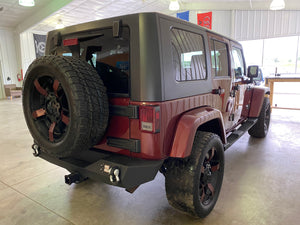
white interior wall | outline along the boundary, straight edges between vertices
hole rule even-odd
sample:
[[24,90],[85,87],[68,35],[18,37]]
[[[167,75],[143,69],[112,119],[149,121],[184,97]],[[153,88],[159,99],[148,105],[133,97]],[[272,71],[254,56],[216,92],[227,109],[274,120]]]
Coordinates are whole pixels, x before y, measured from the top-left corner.
[[[0,30],[0,59],[2,67],[2,71],[3,79],[4,84],[8,84],[13,83],[17,85],[17,86],[21,86],[21,84],[17,79],[17,74],[21,72],[21,66],[19,53],[18,38],[15,32],[14,32],[10,30]],[[11,79],[9,82],[7,79],[9,76]]]
[[36,59],[35,49],[34,42],[33,33],[31,32],[24,32],[20,34],[20,44],[21,50],[22,66],[24,77],[29,65]]
[[3,81],[2,69],[1,60],[0,62],[0,99],[1,99],[5,98],[5,94]]
[[[63,7],[70,3],[73,0],[51,0],[49,4],[45,6],[27,18],[21,23],[16,27],[10,30],[4,28],[0,28],[0,60],[2,67],[0,75],[4,84],[14,83],[18,86],[22,86],[22,80],[20,83],[17,78],[17,74],[21,72],[22,67],[24,75],[29,65],[35,58],[35,54],[34,43],[32,33],[27,32],[23,33],[21,32],[28,30],[34,25],[38,23],[58,10]],[[3,86],[0,81],[0,100],[3,95]],[[11,77],[11,81],[7,81],[7,77]]]

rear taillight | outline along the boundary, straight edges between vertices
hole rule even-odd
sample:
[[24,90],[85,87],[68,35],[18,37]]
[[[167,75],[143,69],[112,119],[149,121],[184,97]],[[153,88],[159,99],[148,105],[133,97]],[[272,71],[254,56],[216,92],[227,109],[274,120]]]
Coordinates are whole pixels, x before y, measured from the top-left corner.
[[63,40],[63,45],[65,46],[69,46],[78,45],[78,38],[73,38],[75,39],[67,39]]
[[139,108],[140,124],[140,128],[142,131],[156,133],[160,132],[160,116],[161,118],[160,111],[160,107],[158,106],[140,106]]

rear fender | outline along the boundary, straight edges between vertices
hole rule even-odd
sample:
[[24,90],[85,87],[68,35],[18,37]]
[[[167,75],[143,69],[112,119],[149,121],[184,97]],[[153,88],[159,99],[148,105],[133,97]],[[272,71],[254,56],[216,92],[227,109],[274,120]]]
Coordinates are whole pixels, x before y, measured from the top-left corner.
[[177,126],[172,148],[170,153],[170,157],[184,158],[190,155],[191,153],[193,143],[196,132],[200,126],[214,120],[218,121],[219,127],[219,133],[224,144],[226,141],[225,130],[223,124],[223,119],[222,115],[220,111],[209,107],[202,108],[198,108],[183,114],[180,119]]

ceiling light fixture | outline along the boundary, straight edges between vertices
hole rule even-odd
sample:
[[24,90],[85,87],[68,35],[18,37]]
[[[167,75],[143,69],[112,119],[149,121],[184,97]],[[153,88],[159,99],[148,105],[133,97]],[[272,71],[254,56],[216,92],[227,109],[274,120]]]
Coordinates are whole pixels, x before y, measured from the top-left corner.
[[178,0],[170,0],[169,9],[169,10],[174,11],[175,11],[179,10],[180,6],[179,5]]
[[35,6],[35,1],[33,0],[19,0],[19,5],[29,7]]
[[271,10],[280,10],[285,8],[285,4],[284,0],[274,0],[271,2],[270,9]]
[[63,24],[61,19],[59,19],[56,25],[56,29],[61,29],[65,27],[64,24]]

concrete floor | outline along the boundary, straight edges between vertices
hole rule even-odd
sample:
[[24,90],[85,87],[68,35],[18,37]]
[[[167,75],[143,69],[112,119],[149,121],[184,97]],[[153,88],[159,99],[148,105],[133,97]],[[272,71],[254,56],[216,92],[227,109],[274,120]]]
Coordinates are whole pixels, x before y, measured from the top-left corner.
[[89,180],[81,184],[68,186],[64,184],[64,176],[67,171],[38,158],[34,158],[31,153],[32,139],[27,129],[23,116],[21,103],[20,99],[0,100],[0,225],[18,224],[22,225],[47,224],[80,224],[85,225],[92,224],[121,225],[148,224],[244,224],[269,224],[300,224],[300,111],[280,110],[273,110],[271,128],[266,139],[255,139],[246,134],[225,153],[226,163],[224,181],[219,199],[213,212],[206,219],[196,219],[175,210],[169,206],[165,196],[164,177],[159,173],[154,181],[143,185],[133,194],[129,194],[122,189]]

